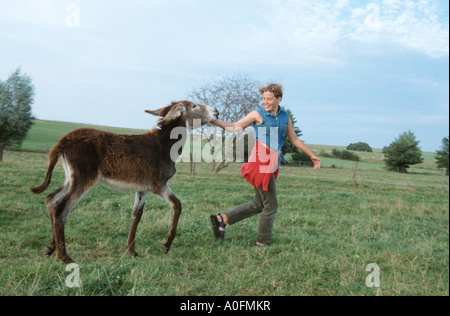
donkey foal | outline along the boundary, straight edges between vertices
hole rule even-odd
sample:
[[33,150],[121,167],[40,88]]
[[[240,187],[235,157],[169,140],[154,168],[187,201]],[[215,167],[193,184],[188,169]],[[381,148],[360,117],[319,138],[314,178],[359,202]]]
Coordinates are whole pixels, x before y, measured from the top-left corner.
[[189,101],[180,101],[155,111],[145,111],[150,114],[162,117],[158,124],[160,128],[156,128],[143,135],[122,135],[91,129],[79,129],[69,133],[61,138],[49,154],[49,166],[43,183],[38,187],[32,187],[31,191],[36,194],[44,192],[50,183],[53,170],[60,158],[65,172],[65,181],[63,185],[45,199],[53,230],[53,237],[51,243],[45,250],[48,257],[57,250],[57,257],[67,263],[73,262],[66,252],[64,230],[65,223],[70,212],[87,192],[99,181],[105,185],[119,190],[132,191],[136,192],[135,203],[132,212],[132,221],[127,243],[130,255],[136,258],[135,239],[137,227],[141,219],[147,193],[151,192],[168,202],[171,206],[174,213],[172,224],[167,241],[162,247],[164,252],[168,253],[175,237],[179,219],[182,211],[181,203],[172,192],[168,185],[168,181],[173,177],[176,171],[175,162],[178,157],[171,157],[171,146],[180,141],[185,141],[185,137],[180,140],[171,138],[171,133],[174,128],[180,127],[193,126],[193,120],[198,118],[203,126],[219,116],[217,110],[211,107],[194,103]]

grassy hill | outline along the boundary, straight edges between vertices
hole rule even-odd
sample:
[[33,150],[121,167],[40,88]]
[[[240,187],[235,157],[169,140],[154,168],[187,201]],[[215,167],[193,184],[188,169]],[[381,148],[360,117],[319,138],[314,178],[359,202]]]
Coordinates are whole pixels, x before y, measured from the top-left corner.
[[79,128],[93,128],[117,133],[124,134],[139,134],[147,131],[141,130],[112,127],[100,126],[76,123],[39,120],[34,120],[34,123],[29,132],[27,137],[22,145],[22,149],[26,150],[41,151],[45,151],[52,148],[60,138],[69,132]]

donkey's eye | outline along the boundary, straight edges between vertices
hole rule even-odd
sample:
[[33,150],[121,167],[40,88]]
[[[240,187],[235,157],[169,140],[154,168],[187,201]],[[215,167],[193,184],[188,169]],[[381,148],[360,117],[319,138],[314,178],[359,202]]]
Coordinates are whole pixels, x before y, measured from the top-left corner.
[[199,106],[196,104],[194,104],[193,109],[197,108]]

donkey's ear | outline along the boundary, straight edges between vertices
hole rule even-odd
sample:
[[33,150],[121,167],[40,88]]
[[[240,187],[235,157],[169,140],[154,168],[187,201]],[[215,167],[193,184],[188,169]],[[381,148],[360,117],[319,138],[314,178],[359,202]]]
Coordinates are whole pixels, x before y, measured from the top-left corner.
[[145,112],[156,116],[160,116],[163,117],[158,123],[158,125],[162,126],[166,125],[175,120],[179,118],[186,110],[184,106],[178,105],[173,105],[153,111],[147,110]]
[[165,117],[174,106],[176,106],[177,102],[173,101],[171,104],[171,105],[155,110],[145,110],[146,113],[154,115],[154,116]]
[[145,110],[146,113],[154,115],[154,116],[165,117],[170,110],[171,110],[172,106],[172,105],[165,107],[155,110]]
[[179,118],[186,110],[184,106],[173,106],[163,119],[158,122],[158,125],[162,126],[166,125],[175,120]]
[[159,111],[161,110],[145,110],[145,112],[152,115],[157,116],[162,116],[160,115],[159,115]]

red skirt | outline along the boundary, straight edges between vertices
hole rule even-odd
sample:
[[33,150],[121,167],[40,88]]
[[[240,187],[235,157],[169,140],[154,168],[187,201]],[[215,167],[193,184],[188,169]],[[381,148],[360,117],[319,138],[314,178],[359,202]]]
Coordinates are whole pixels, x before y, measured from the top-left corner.
[[253,186],[258,189],[263,185],[263,191],[267,192],[269,184],[272,174],[273,174],[276,180],[279,174],[278,163],[279,156],[278,151],[272,150],[263,144],[256,141],[255,145],[249,158],[249,162],[242,165],[241,170],[242,176]]

